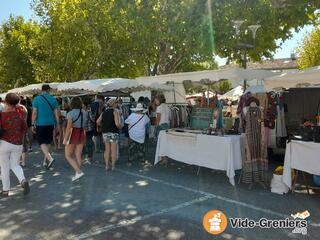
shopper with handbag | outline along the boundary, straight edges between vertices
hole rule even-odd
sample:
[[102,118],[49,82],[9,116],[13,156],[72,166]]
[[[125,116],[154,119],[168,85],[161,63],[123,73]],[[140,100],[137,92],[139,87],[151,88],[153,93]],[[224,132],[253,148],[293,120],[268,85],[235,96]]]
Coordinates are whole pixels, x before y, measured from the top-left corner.
[[27,130],[27,124],[25,119],[23,115],[19,112],[18,105],[20,100],[19,96],[13,93],[6,94],[5,102],[5,106],[4,111],[0,113],[0,156],[1,176],[3,189],[1,193],[1,197],[5,197],[9,196],[10,184],[10,170],[12,170],[18,179],[21,185],[24,190],[25,195],[29,193],[30,191],[29,185],[24,175],[23,169],[20,165],[20,159],[22,154],[23,146],[23,140]]
[[126,124],[128,124],[129,138],[129,154],[128,165],[130,166],[134,160],[138,160],[139,161],[143,164],[145,163],[145,146],[144,144],[146,136],[146,127],[150,122],[150,120],[146,113],[148,110],[144,108],[142,103],[138,103],[136,107],[137,108],[131,108],[132,113],[130,115],[125,121]]
[[51,88],[49,84],[44,84],[42,87],[42,94],[36,97],[33,102],[32,123],[32,131],[37,135],[37,139],[44,155],[44,166],[48,169],[50,169],[55,161],[50,152],[50,146],[53,140],[53,135],[56,125],[56,131],[61,135],[61,130],[59,125],[60,117],[60,112],[58,109],[58,105],[57,101],[54,97],[49,94]]
[[81,171],[82,159],[82,153],[84,145],[86,142],[86,137],[85,124],[87,121],[87,116],[86,112],[82,109],[83,105],[82,100],[78,97],[74,97],[71,101],[71,106],[72,110],[67,114],[67,125],[66,132],[63,143],[65,144],[65,156],[67,160],[71,166],[75,171],[75,175],[72,179],[73,182],[81,178],[85,174]]
[[116,109],[118,104],[117,100],[115,99],[109,99],[107,103],[107,108],[100,116],[97,121],[97,125],[101,127],[103,138],[105,145],[104,160],[105,158],[106,170],[110,169],[109,168],[109,161],[110,155],[111,153],[112,169],[114,171],[117,158],[117,149],[119,138],[119,129],[121,129],[121,125],[119,113]]

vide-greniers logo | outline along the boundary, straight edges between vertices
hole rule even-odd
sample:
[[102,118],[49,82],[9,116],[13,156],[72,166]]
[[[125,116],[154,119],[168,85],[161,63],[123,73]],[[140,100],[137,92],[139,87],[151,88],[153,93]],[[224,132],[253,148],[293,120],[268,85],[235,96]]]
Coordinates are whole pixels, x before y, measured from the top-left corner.
[[[303,235],[307,235],[307,226],[308,224],[306,219],[311,215],[307,210],[306,211],[297,213],[290,216],[293,218],[279,219],[272,219],[262,218],[257,221],[247,218],[229,218],[229,223],[232,228],[241,229],[252,229],[256,227],[266,229],[293,229],[292,233],[298,233]],[[205,215],[203,219],[203,225],[206,231],[211,234],[216,235],[220,234],[224,232],[228,224],[228,220],[225,214],[218,210],[212,210]]]
[[204,216],[203,221],[203,226],[207,232],[211,234],[216,235],[220,234],[224,232],[227,226],[228,222],[226,215],[222,212],[218,210],[213,210],[211,211],[210,211]]

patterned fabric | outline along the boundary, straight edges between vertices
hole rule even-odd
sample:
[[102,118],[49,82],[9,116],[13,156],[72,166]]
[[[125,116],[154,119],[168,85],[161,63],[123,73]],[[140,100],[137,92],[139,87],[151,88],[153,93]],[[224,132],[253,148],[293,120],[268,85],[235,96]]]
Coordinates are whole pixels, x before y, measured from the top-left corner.
[[2,112],[1,115],[1,121],[0,125],[3,130],[4,128],[4,133],[1,139],[12,144],[17,145],[21,145],[23,144],[23,140],[27,129],[27,125],[26,122],[20,113],[16,112]]
[[265,110],[265,118],[264,122],[265,126],[271,128],[269,129],[273,129],[275,128],[275,124],[277,109],[277,95],[273,92],[271,92],[267,94],[268,100],[268,104],[266,109]]
[[105,143],[118,143],[119,139],[119,134],[115,133],[108,132],[110,133],[103,133],[103,139]]
[[251,92],[247,92],[249,93],[244,94],[240,99],[237,110],[237,114],[240,120],[239,129],[239,131],[243,133],[245,132],[245,128],[246,124],[245,119],[244,108],[246,107],[246,103],[251,96],[252,98],[252,96]]
[[130,139],[129,142],[129,162],[138,161],[144,161],[145,155],[145,144],[142,144],[134,141]]
[[267,143],[265,140],[265,135],[264,130],[266,129],[262,126],[263,120],[263,113],[259,107],[250,107],[247,112],[245,117],[246,123],[246,158],[243,163],[243,169],[242,182],[250,184],[256,182],[260,182],[265,183],[268,181],[267,172],[268,168],[267,151]]

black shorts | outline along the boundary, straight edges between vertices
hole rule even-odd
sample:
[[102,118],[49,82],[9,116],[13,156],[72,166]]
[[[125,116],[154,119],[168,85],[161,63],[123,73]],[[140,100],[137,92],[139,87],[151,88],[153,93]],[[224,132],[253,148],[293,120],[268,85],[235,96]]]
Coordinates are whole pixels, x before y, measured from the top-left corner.
[[48,125],[50,126],[37,126],[36,130],[37,136],[37,138],[39,145],[46,144],[51,144],[53,141],[53,136],[54,126],[52,125]]

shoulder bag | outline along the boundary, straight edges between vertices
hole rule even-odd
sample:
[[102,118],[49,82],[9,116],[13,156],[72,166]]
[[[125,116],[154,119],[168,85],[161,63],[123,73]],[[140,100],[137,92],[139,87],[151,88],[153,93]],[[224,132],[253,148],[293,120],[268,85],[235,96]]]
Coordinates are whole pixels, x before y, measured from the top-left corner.
[[4,129],[2,127],[2,113],[0,113],[0,139],[2,137],[4,133]]

